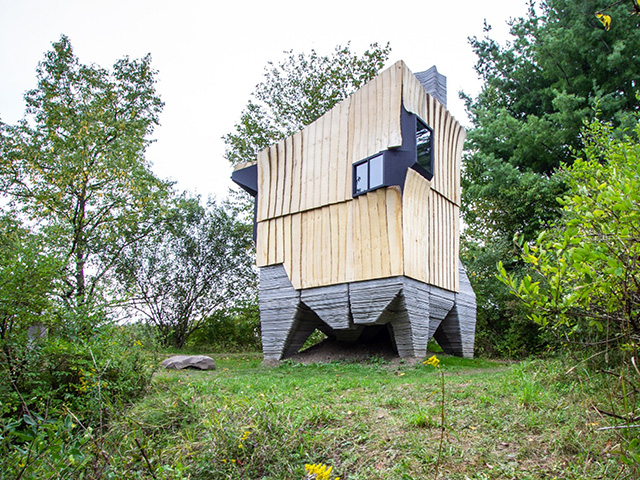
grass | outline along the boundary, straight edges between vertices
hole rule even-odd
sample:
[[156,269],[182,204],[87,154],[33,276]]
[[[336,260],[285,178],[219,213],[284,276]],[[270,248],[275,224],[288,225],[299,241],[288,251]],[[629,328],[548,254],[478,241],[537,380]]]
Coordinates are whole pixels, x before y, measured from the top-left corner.
[[113,425],[106,441],[115,458],[127,459],[119,466],[128,478],[251,479],[277,480],[305,478],[304,464],[323,463],[333,466],[332,480],[338,475],[343,480],[405,480],[433,478],[437,461],[440,479],[551,479],[616,478],[619,470],[612,433],[595,430],[602,422],[590,405],[598,399],[597,387],[584,388],[577,373],[567,376],[562,362],[541,360],[508,365],[482,360],[471,360],[441,356],[446,390],[444,444],[438,461],[441,415],[440,371],[425,365],[393,364],[380,361],[302,365],[286,362],[275,368],[262,367],[260,354],[214,355],[217,371],[158,371],[150,394]]

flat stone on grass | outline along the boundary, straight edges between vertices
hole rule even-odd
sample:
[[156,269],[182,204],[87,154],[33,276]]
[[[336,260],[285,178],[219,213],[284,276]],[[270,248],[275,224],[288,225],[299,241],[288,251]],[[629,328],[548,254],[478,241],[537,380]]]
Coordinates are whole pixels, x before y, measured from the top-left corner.
[[214,360],[210,357],[203,355],[177,355],[166,359],[160,364],[167,369],[180,369],[191,368],[203,370],[214,370],[215,368]]

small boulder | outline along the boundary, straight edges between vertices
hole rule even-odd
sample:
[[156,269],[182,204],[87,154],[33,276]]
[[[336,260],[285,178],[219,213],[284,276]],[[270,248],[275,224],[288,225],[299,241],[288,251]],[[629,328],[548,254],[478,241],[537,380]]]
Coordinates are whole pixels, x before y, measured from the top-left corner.
[[160,365],[168,369],[178,369],[193,368],[203,370],[214,370],[215,368],[214,360],[210,357],[203,355],[177,355],[166,359]]

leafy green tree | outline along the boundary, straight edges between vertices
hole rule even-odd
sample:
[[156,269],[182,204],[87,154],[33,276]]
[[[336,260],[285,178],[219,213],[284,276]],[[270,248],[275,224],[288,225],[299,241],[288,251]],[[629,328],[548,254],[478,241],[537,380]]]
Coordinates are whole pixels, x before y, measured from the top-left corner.
[[191,334],[203,326],[207,319],[217,312],[225,310],[238,303],[255,297],[256,276],[252,266],[254,262],[251,227],[239,222],[221,207],[210,201],[206,208],[200,205],[198,199],[181,197],[161,225],[144,240],[130,246],[123,252],[118,269],[124,286],[129,293],[129,305],[146,320],[157,327],[162,345],[182,348]]
[[66,262],[64,297],[70,307],[84,311],[101,298],[98,294],[123,249],[146,235],[150,230],[169,186],[155,177],[144,157],[149,137],[158,121],[163,104],[155,91],[155,73],[150,64],[150,56],[137,60],[125,58],[116,62],[111,71],[95,65],[83,65],[74,54],[69,39],[63,35],[37,67],[38,86],[25,94],[27,107],[24,119],[14,126],[3,125],[0,137],[0,172],[3,178],[0,186],[23,211],[43,229],[51,249]]
[[361,56],[351,52],[350,46],[337,46],[331,55],[321,56],[314,49],[309,53],[294,54],[292,50],[288,52],[289,57],[277,64],[270,62],[265,69],[264,80],[257,85],[254,93],[242,113],[233,133],[228,134],[223,138],[227,147],[225,156],[233,165],[254,161],[261,150],[296,132],[311,123],[363,85],[376,76],[387,60],[390,52],[389,44],[383,47],[374,42]]
[[55,304],[53,295],[62,265],[53,258],[48,256],[43,245],[43,238],[33,234],[19,223],[15,216],[9,213],[3,213],[0,217],[0,360],[7,378],[15,385],[20,382],[21,377],[25,374],[21,360],[23,346],[29,343],[28,333],[30,328],[48,327],[53,325],[55,316]]
[[636,353],[640,339],[640,199],[640,143],[636,140],[640,132],[640,124],[635,129],[635,138],[617,139],[613,126],[595,121],[585,132],[584,158],[579,157],[561,173],[567,184],[569,190],[562,200],[562,215],[552,230],[542,232],[534,242],[524,243],[521,258],[533,272],[518,280],[500,264],[500,278],[525,304],[532,319],[541,325],[552,329],[568,342],[623,346]]
[[[506,300],[508,293],[486,266],[493,260],[502,259],[506,269],[516,276],[522,275],[522,262],[514,255],[513,238],[520,235],[527,241],[536,238],[539,231],[551,225],[560,214],[556,199],[566,188],[554,173],[559,166],[573,161],[573,152],[582,147],[580,132],[585,119],[592,118],[599,109],[601,118],[623,127],[633,124],[632,115],[640,106],[636,93],[640,67],[633,54],[640,46],[640,33],[637,16],[630,15],[630,5],[600,0],[577,2],[566,0],[545,0],[537,7],[532,2],[527,15],[510,22],[512,41],[503,46],[489,37],[490,26],[484,39],[471,38],[471,45],[478,58],[476,69],[485,84],[477,98],[466,97],[467,106],[474,128],[469,132],[462,180],[463,192],[462,212],[466,226],[463,255],[475,287],[479,292],[479,337],[490,331],[494,345],[503,350],[501,346],[510,342],[509,334],[518,323],[518,330],[536,333],[519,307]],[[616,20],[608,32],[594,13],[605,10]],[[529,338],[531,345],[543,345],[542,338]]]

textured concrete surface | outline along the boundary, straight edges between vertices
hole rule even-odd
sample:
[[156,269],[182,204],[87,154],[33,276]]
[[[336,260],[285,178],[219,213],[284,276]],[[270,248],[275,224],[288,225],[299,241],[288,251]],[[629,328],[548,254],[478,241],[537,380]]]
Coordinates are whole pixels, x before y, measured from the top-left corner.
[[293,288],[282,265],[277,265],[260,268],[259,300],[262,329],[263,350],[265,361],[275,361],[292,356],[296,353],[315,329],[321,330],[328,336],[343,342],[358,342],[367,331],[367,326],[385,325],[390,329],[394,343],[400,357],[425,357],[428,342],[433,336],[446,353],[472,358],[475,333],[476,311],[475,297],[463,266],[459,263],[460,291],[455,293],[402,276],[322,287],[298,291]]

